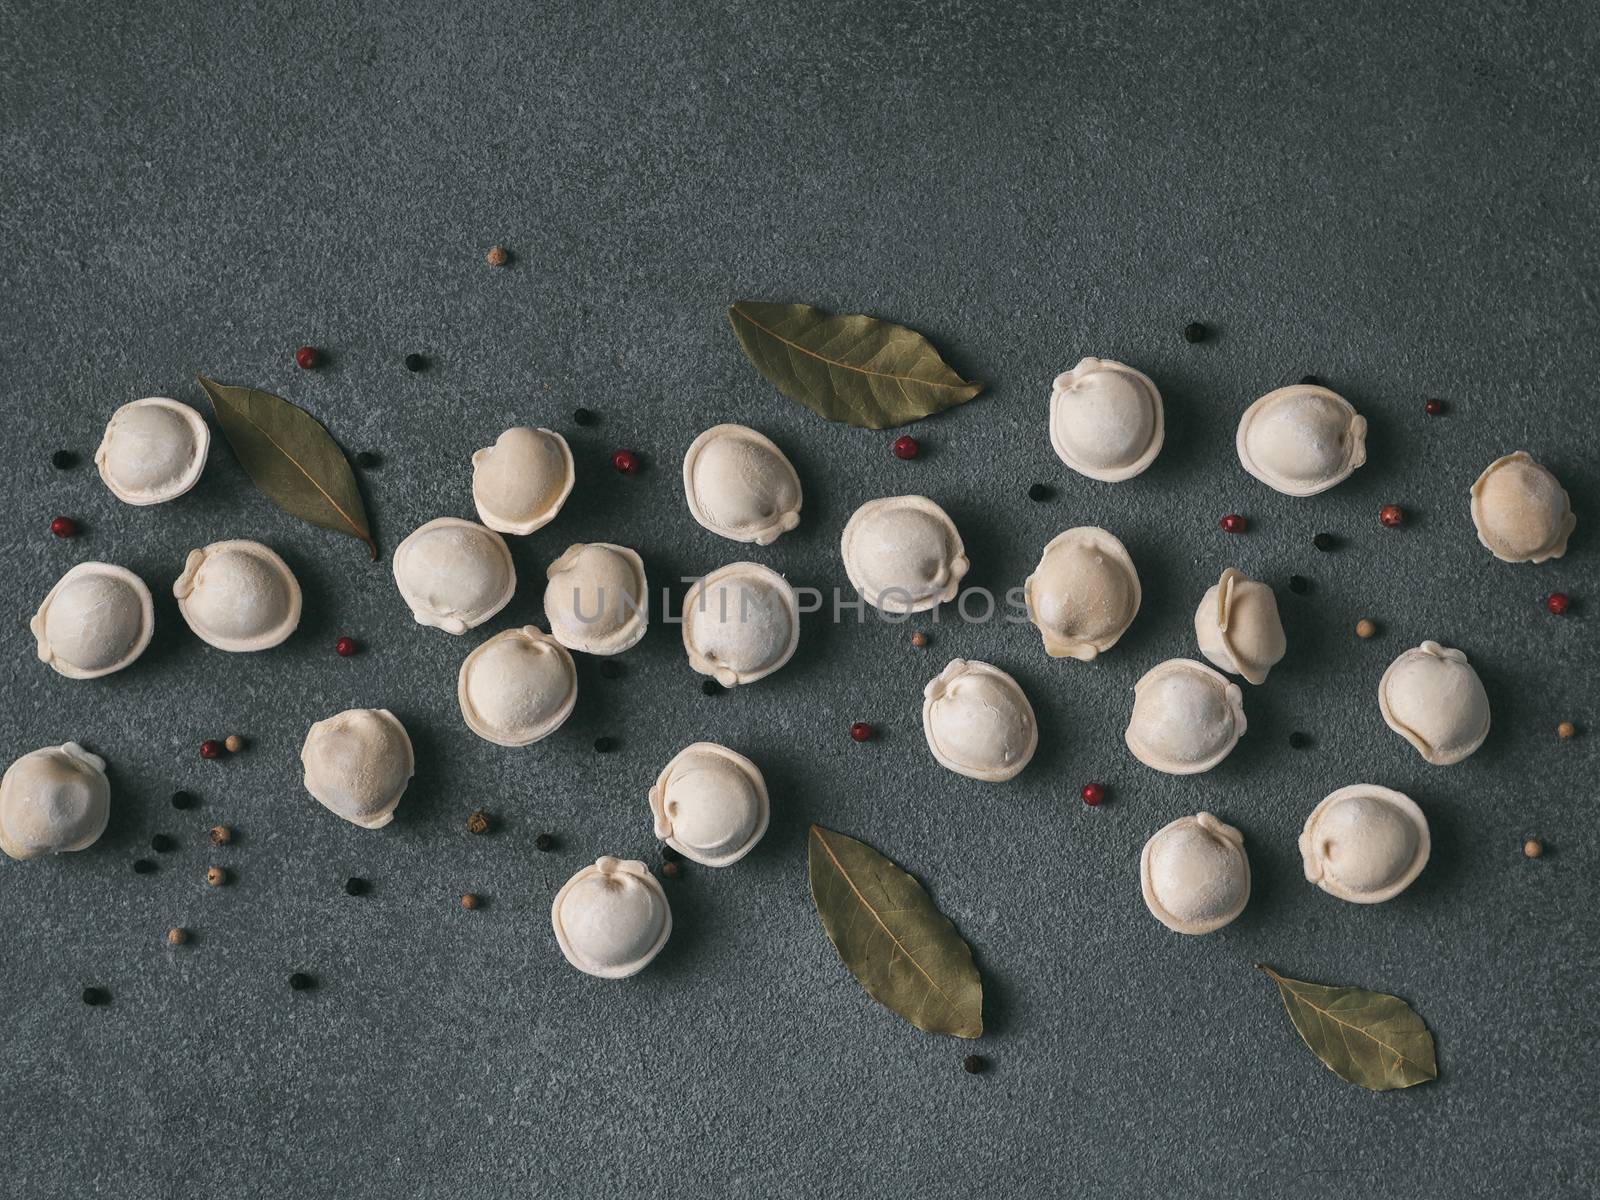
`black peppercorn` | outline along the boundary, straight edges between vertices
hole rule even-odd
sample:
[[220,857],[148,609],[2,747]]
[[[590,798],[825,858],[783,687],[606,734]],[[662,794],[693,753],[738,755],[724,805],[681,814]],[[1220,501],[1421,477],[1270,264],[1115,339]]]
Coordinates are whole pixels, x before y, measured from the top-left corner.
[[54,452],[51,457],[51,461],[54,468],[60,470],[67,470],[77,465],[77,457],[73,452],[62,449]]
[[291,989],[297,991],[309,990],[315,986],[315,981],[312,976],[302,972],[295,972],[289,976],[288,982]]
[[158,833],[152,836],[150,844],[152,850],[158,853],[168,853],[176,848],[176,841],[170,836],[162,833]]
[[1297,594],[1303,594],[1310,590],[1311,583],[1306,577],[1296,574],[1290,576],[1289,581],[1289,586],[1291,591]]
[[365,469],[375,468],[382,463],[382,458],[377,452],[370,450],[363,450],[356,455],[355,462],[358,467]]
[[597,417],[592,411],[581,407],[574,410],[572,417],[575,424],[585,427],[595,425]]
[[362,896],[368,894],[371,888],[369,881],[360,877],[351,877],[344,882],[344,891],[351,896]]
[[624,672],[622,664],[613,659],[608,658],[600,660],[599,671],[602,678],[613,680],[620,678]]
[[171,804],[176,809],[182,810],[192,808],[196,803],[196,797],[190,792],[181,790],[173,793],[171,797]]
[[663,860],[667,862],[681,862],[684,856],[678,851],[669,845],[663,845],[661,851]]
[[1310,745],[1311,738],[1306,734],[1299,731],[1289,733],[1288,742],[1291,748],[1296,749],[1303,749]]
[[1314,548],[1322,552],[1330,552],[1338,547],[1338,539],[1330,533],[1323,532],[1315,535],[1312,540]]
[[1050,499],[1054,493],[1048,485],[1040,483],[1034,483],[1029,488],[1027,493],[1030,500],[1037,502],[1042,502]]
[[963,1070],[970,1074],[976,1074],[984,1072],[988,1066],[988,1061],[984,1056],[973,1054],[965,1057],[962,1061]]
[[1191,322],[1183,328],[1183,339],[1190,344],[1195,344],[1205,340],[1208,332],[1207,328],[1202,322]]
[[614,738],[603,735],[596,738],[593,743],[595,751],[599,753],[608,753],[614,749],[616,744]]
[[138,859],[132,864],[134,872],[138,874],[148,874],[157,871],[157,865],[154,861],[147,859]]
[[429,365],[428,360],[425,356],[419,353],[410,353],[405,356],[403,362],[406,369],[414,373],[423,371]]
[[708,678],[702,681],[700,686],[703,694],[707,696],[717,696],[725,690],[718,680]]
[[109,1002],[110,998],[109,994],[104,988],[91,986],[83,989],[81,995],[82,1002],[87,1005],[94,1006],[104,1005]]
[[542,852],[548,852],[555,848],[556,840],[550,833],[539,833],[535,839],[535,845],[538,850]]

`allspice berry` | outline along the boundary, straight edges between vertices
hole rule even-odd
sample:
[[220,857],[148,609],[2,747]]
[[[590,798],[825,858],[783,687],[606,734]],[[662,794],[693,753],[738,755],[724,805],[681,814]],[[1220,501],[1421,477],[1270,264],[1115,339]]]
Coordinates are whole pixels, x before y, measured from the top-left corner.
[[1577,730],[1575,724],[1569,721],[1564,721],[1558,724],[1556,731],[1559,739],[1564,740],[1568,740],[1575,736]]
[[492,267],[500,267],[505,265],[510,261],[510,256],[507,250],[500,246],[494,246],[486,253],[485,262]]
[[973,1054],[965,1057],[962,1062],[963,1070],[970,1074],[976,1074],[984,1072],[988,1066],[988,1060],[981,1055]]
[[241,735],[235,734],[229,734],[224,741],[224,745],[227,751],[231,753],[239,753],[245,748],[246,744],[245,740]]
[[679,863],[675,861],[665,861],[660,868],[660,874],[664,877],[670,879],[675,879],[679,877],[682,869]]
[[489,831],[491,822],[487,813],[481,809],[473,812],[467,819],[466,826],[469,833],[476,834],[483,834]]
[[217,845],[224,845],[231,842],[232,836],[231,829],[224,825],[216,825],[210,829],[210,840]]
[[1356,623],[1355,632],[1358,637],[1365,640],[1374,637],[1377,631],[1377,624],[1369,618],[1362,618]]
[[911,643],[914,647],[921,648],[927,646],[929,642],[929,637],[924,631],[916,631],[911,636]]
[[480,897],[472,893],[466,893],[461,898],[461,908],[468,910],[474,910],[480,907],[481,903]]
[[1524,843],[1523,850],[1526,857],[1530,858],[1537,858],[1543,855],[1544,849],[1543,844],[1539,841],[1535,839],[1529,839]]
[[227,882],[227,873],[224,868],[217,866],[213,866],[208,869],[206,876],[206,881],[209,886],[216,887],[221,886]]
[[186,929],[179,927],[173,927],[167,932],[166,939],[169,945],[175,946],[184,944],[188,939],[189,935]]

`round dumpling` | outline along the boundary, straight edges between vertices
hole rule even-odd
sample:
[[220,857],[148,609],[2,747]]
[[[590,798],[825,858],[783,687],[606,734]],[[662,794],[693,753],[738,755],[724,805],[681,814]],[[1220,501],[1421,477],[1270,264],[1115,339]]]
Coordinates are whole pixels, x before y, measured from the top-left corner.
[[1194,628],[1202,655],[1222,671],[1240,675],[1256,686],[1264,683],[1270,670],[1285,654],[1286,641],[1273,589],[1234,568],[1225,569],[1218,583],[1207,590],[1194,615]]
[[642,559],[633,549],[608,543],[573,544],[548,568],[543,607],[554,638],[569,649],[597,655],[614,655],[629,649],[644,637],[648,624],[647,583]]
[[1050,409],[1050,434],[1054,450],[1066,465],[1089,478],[1109,482],[1124,481],[1145,471],[1158,455],[1164,443],[1164,418],[1161,397],[1153,381],[1135,369],[1113,361],[1087,357],[1053,381]]
[[386,709],[350,709],[312,725],[301,751],[305,789],[321,804],[340,817],[363,828],[374,829],[388,825],[414,771],[413,749],[405,727]]
[[1420,874],[1430,855],[1430,831],[1423,812],[1409,797],[1400,792],[1370,784],[1358,784],[1339,789],[1320,802],[1308,818],[1298,842],[1307,879],[1334,896],[1357,903],[1377,903],[1396,897]]
[[960,536],[951,518],[935,502],[920,496],[899,496],[870,501],[856,510],[842,532],[841,551],[848,579],[866,602],[886,613],[906,614],[930,610],[955,597],[969,565]]
[[1334,487],[1365,462],[1365,421],[1343,397],[1321,385],[1298,384],[1265,394],[1247,409],[1239,424],[1235,445],[1241,464],[1253,476],[1279,492],[1291,496],[1310,496]]
[[1482,473],[1471,489],[1471,514],[1480,542],[1502,561],[1539,563],[1563,556],[1576,522],[1567,494],[1554,475],[1525,452],[1518,451],[1496,460]]
[[798,524],[802,498],[800,481],[790,461],[772,441],[753,429],[735,424],[721,424],[705,431],[693,442],[685,456],[683,470],[685,493],[692,516],[703,528],[734,541],[766,545]]
[[297,579],[282,558],[262,543],[232,539],[189,552],[184,570],[172,587],[181,615],[195,634],[212,646],[229,652],[254,652],[280,645],[296,629],[301,615],[302,595]]
[[52,853],[82,850],[95,842],[105,830],[109,817],[110,786],[104,771],[104,760],[71,741],[58,747],[48,747],[26,754],[11,764],[0,781],[0,849],[12,859],[25,860]]
[[113,673],[131,664],[146,650],[154,631],[153,602],[149,589],[138,576],[123,567],[101,562],[83,562],[70,569],[50,590],[29,625],[37,644],[38,657],[63,676],[75,679],[92,679]]
[[1172,658],[1151,669],[1135,684],[1135,703],[1125,734],[1125,742],[1140,762],[1166,773],[1180,775],[1203,773],[1213,768],[1229,754],[1247,727],[1240,688],[1212,669],[1192,660]]
[[1047,545],[1033,574],[1024,583],[1024,597],[1029,618],[1040,632],[1048,655],[1088,661],[1112,647],[1129,627],[1141,604],[1141,587],[1135,567],[1122,542],[1107,531],[1093,527],[1080,527],[1062,532]]
[[666,765],[649,795],[656,836],[693,861],[712,867],[726,866],[743,857],[764,835],[769,822],[769,802],[764,778],[756,765],[744,756],[716,743],[700,742],[685,748]]
[[552,924],[560,949],[569,963],[584,973],[601,978],[623,978],[638,973],[654,959],[671,935],[672,917],[664,890],[643,862],[605,856],[574,874],[557,893],[552,904]]
[[1235,920],[1247,904],[1251,886],[1250,870],[1241,832],[1205,811],[1173,821],[1156,832],[1146,843],[1141,854],[1141,887],[1149,911],[1168,928],[1183,934],[1200,935],[1212,932]]
[[989,663],[956,659],[924,687],[923,733],[937,762],[956,773],[989,783],[1010,780],[1025,768],[1037,748],[1038,730],[1033,708],[1022,689],[1010,675]]
[[94,458],[103,482],[121,500],[140,507],[168,501],[190,490],[203,472],[208,452],[210,436],[207,424],[197,411],[166,397],[150,397],[125,404],[112,415]]
[[518,426],[504,431],[493,446],[473,453],[473,496],[478,515],[485,526],[498,532],[519,535],[529,534],[549,523],[559,513],[575,484],[574,462],[567,441],[556,431]]
[[516,583],[514,564],[503,537],[477,523],[456,518],[439,518],[422,525],[403,541],[394,553],[393,573],[401,593],[418,623],[458,635],[487,621],[505,607],[514,594]]
[[712,676],[726,687],[754,682],[780,669],[793,655],[799,640],[799,607],[796,592],[781,575],[762,565],[743,562],[727,565],[697,581],[685,596],[682,614],[682,637],[691,668],[702,674]]
[[472,651],[463,663],[458,676],[458,702],[466,725],[480,737],[500,745],[518,747],[543,739],[562,725],[573,710],[578,690],[574,662],[565,647],[533,625],[500,632]]
[[1387,725],[1413,745],[1427,762],[1437,765],[1453,765],[1474,753],[1486,738],[1490,727],[1489,699],[1482,683],[1463,652],[1426,640],[1419,647],[1405,651],[1386,670],[1379,684],[1380,710]]

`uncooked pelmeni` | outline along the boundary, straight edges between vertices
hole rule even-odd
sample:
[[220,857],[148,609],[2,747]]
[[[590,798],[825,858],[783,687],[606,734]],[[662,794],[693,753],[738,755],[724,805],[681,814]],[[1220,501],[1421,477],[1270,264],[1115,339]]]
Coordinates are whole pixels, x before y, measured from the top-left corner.
[[562,953],[570,964],[587,974],[601,978],[624,978],[639,972],[655,958],[671,935],[672,917],[664,890],[643,862],[605,856],[574,874],[558,891],[552,904],[552,925]]
[[81,850],[95,842],[105,830],[109,815],[110,786],[104,771],[104,760],[71,741],[58,747],[47,747],[24,755],[11,764],[0,781],[0,850],[13,859],[24,860],[52,853]]
[[1261,397],[1246,410],[1237,428],[1236,447],[1241,464],[1253,476],[1284,495],[1311,496],[1337,485],[1364,463],[1366,422],[1344,398],[1326,388],[1308,383],[1278,389]]
[[340,817],[363,828],[374,829],[388,825],[414,771],[413,747],[402,723],[386,709],[350,709],[312,725],[301,750],[305,789],[321,804]]
[[701,741],[685,748],[666,765],[648,795],[656,836],[687,857],[706,866],[723,867],[743,857],[763,837],[769,822],[769,799],[762,773],[750,759],[724,746]]
[[1207,590],[1194,615],[1194,626],[1199,647],[1204,657],[1222,671],[1242,676],[1255,686],[1264,683],[1270,670],[1285,654],[1286,641],[1273,589],[1232,567],[1224,570],[1218,583]]
[[295,575],[280,556],[264,544],[247,540],[228,540],[189,552],[183,572],[172,587],[180,613],[195,634],[212,646],[229,652],[254,652],[280,645],[296,629],[301,615],[302,593]]
[[733,541],[766,545],[798,525],[802,499],[800,480],[789,460],[772,441],[753,429],[737,424],[720,424],[705,431],[692,443],[684,458],[683,474],[686,497],[692,516],[702,527]]
[[577,696],[577,677],[573,661],[565,646],[532,625],[495,634],[469,654],[458,671],[458,703],[467,727],[486,740],[503,746],[520,747],[539,741],[557,730],[572,712]]
[[449,517],[435,519],[418,528],[401,543],[394,553],[393,573],[401,593],[418,623],[459,635],[493,617],[512,599],[516,585],[514,564],[504,539],[497,533],[475,522]]
[[1031,704],[1018,683],[1006,672],[984,661],[954,659],[925,687],[922,714],[924,735],[936,761],[958,774],[990,783],[1012,779],[1026,767],[1038,745],[1038,726]]
[[1164,438],[1163,404],[1156,384],[1140,371],[1114,361],[1085,356],[1073,369],[1054,378],[1050,406],[1050,436],[1056,454],[1072,469],[1092,479],[1117,483],[1146,471],[1162,449]]
[[884,612],[906,614],[927,611],[955,597],[969,565],[959,533],[950,517],[934,502],[922,496],[898,496],[869,501],[857,509],[842,532],[841,549],[847,577],[865,601]]
[[1142,849],[1140,869],[1143,897],[1151,913],[1167,927],[1182,934],[1200,935],[1212,932],[1234,921],[1248,903],[1251,885],[1250,869],[1241,832],[1205,811],[1173,821],[1153,834]]
[[1495,460],[1480,476],[1471,488],[1471,514],[1480,542],[1502,561],[1538,563],[1563,556],[1576,522],[1567,494],[1554,475],[1525,452],[1518,451]]
[[45,597],[29,626],[36,640],[38,658],[60,674],[73,679],[93,679],[127,667],[141,655],[150,642],[154,627],[152,594],[142,580],[126,568],[102,562],[83,562],[68,570]]
[[1351,902],[1369,904],[1392,899],[1412,883],[1425,866],[1430,854],[1430,831],[1422,810],[1404,793],[1371,784],[1356,784],[1339,789],[1322,800],[1309,816],[1298,841],[1306,878],[1328,893]]
[[1483,684],[1462,651],[1425,640],[1419,647],[1405,651],[1391,663],[1380,680],[1378,695],[1381,713],[1387,725],[1413,745],[1427,762],[1437,765],[1452,765],[1471,755],[1486,739],[1490,726],[1490,707]]
[[1212,769],[1230,753],[1247,727],[1240,688],[1215,670],[1191,659],[1170,659],[1149,670],[1135,685],[1135,701],[1124,740],[1137,759],[1155,769],[1175,775],[1198,774]]
[[543,607],[554,638],[570,649],[597,655],[615,655],[630,648],[643,638],[648,626],[648,594],[644,565],[639,555],[628,547],[607,543],[573,544],[548,567]]
[[101,478],[117,498],[139,507],[169,501],[193,488],[205,466],[210,440],[208,425],[196,410],[165,397],[149,397],[125,404],[112,415],[94,458]]
[[1035,570],[1024,583],[1024,597],[1029,618],[1041,634],[1048,655],[1088,661],[1111,648],[1128,628],[1142,604],[1138,574],[1122,542],[1104,529],[1080,526],[1057,535],[1046,547]]
[[797,593],[779,573],[757,563],[740,562],[725,566],[697,581],[685,596],[682,614],[682,638],[691,667],[699,673],[715,677],[725,687],[754,682],[778,670],[791,659],[799,640],[799,607]]
[[571,493],[575,478],[573,459],[567,441],[556,431],[518,426],[504,431],[493,446],[473,453],[473,499],[481,521],[491,530],[516,535],[531,534],[554,519]]

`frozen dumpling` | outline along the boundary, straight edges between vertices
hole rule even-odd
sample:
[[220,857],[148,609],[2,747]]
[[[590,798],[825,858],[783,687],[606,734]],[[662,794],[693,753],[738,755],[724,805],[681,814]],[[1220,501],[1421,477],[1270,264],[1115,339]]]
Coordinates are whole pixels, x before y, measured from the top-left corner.
[[1379,903],[1398,895],[1420,874],[1430,855],[1429,826],[1420,808],[1405,794],[1372,784],[1357,784],[1338,789],[1320,802],[1308,817],[1298,842],[1307,879],[1332,895],[1357,903]]
[[789,460],[772,441],[753,429],[737,424],[721,424],[706,430],[692,443],[684,458],[683,473],[686,496],[692,516],[701,526],[721,536],[739,542],[767,545],[798,524],[802,500],[800,480]]
[[1241,465],[1253,476],[1279,492],[1291,496],[1311,496],[1335,486],[1364,463],[1366,422],[1344,398],[1324,387],[1300,383],[1265,394],[1246,410],[1237,429],[1236,446]]
[[575,477],[572,454],[566,440],[556,431],[518,426],[504,431],[493,446],[473,453],[473,499],[482,524],[497,532],[518,535],[529,534],[549,523],[558,514],[573,488]]
[[504,539],[497,533],[471,521],[445,517],[428,522],[409,535],[394,552],[393,572],[400,591],[418,623],[459,635],[493,617],[511,600],[516,584],[514,564]]
[[150,397],[125,404],[112,415],[94,458],[103,482],[119,499],[138,507],[169,501],[191,489],[202,474],[206,462],[210,437],[207,423],[195,409],[165,397]]
[[231,540],[211,544],[188,555],[183,572],[172,587],[181,615],[194,633],[210,645],[229,652],[258,652],[281,644],[298,627],[303,599],[298,581],[284,560],[266,545],[248,540]]
[[1158,389],[1146,375],[1121,363],[1086,356],[1071,370],[1055,377],[1050,406],[1050,436],[1056,453],[1068,467],[1092,479],[1114,483],[1131,478],[1146,470],[1161,451],[1164,440],[1163,406]]
[[24,860],[52,853],[81,850],[95,842],[105,830],[109,816],[110,785],[104,772],[104,760],[71,741],[58,747],[48,747],[26,754],[11,764],[0,781],[0,849],[13,859]]
[[154,624],[152,595],[143,581],[127,568],[100,562],[82,562],[67,571],[46,596],[29,626],[36,639],[38,657],[62,675],[76,680],[97,678],[127,667],[143,653],[152,638]]
[[1218,583],[1207,590],[1194,615],[1194,626],[1199,647],[1204,657],[1222,671],[1242,676],[1255,686],[1264,683],[1270,670],[1285,654],[1286,641],[1273,589],[1232,567],[1225,569]]
[[569,653],[559,642],[532,625],[495,634],[468,655],[458,674],[458,701],[465,723],[478,737],[503,746],[520,747],[539,741],[559,728],[573,711],[577,695],[576,669]]
[[955,659],[925,687],[922,715],[925,738],[935,759],[950,771],[989,783],[1010,780],[1024,769],[1037,749],[1038,725],[1029,700],[1015,680],[1004,671],[983,661]]
[[870,501],[858,508],[847,523],[841,538],[842,555],[848,579],[867,603],[887,613],[906,614],[930,610],[955,597],[969,565],[960,536],[951,518],[934,502],[922,496],[897,496]]
[[388,825],[414,771],[413,748],[402,722],[386,709],[350,709],[312,725],[301,751],[305,788],[320,803],[339,816],[363,828],[374,829]]
[[1381,713],[1387,725],[1413,745],[1427,762],[1437,765],[1452,765],[1471,755],[1486,739],[1490,726],[1490,708],[1485,688],[1463,652],[1426,640],[1419,647],[1405,651],[1391,663],[1381,679],[1378,692]]
[[1040,633],[1048,655],[1088,661],[1111,648],[1128,628],[1141,605],[1141,587],[1135,567],[1122,542],[1107,531],[1093,527],[1080,527],[1062,532],[1047,545],[1033,574],[1025,580],[1024,595],[1028,616]]
[[656,836],[693,861],[712,867],[726,866],[745,856],[767,830],[769,815],[768,794],[762,773],[751,760],[721,745],[701,741],[684,749],[667,764],[648,794]]
[[1125,742],[1138,760],[1157,770],[1176,775],[1198,774],[1212,769],[1229,754],[1247,727],[1240,688],[1210,667],[1188,659],[1170,659],[1149,670],[1135,685],[1135,703],[1125,734]]
[[756,563],[741,562],[725,566],[697,581],[683,599],[682,638],[691,667],[699,673],[715,677],[725,687],[754,682],[780,669],[793,655],[799,640],[799,607],[796,592],[780,574]]
[[1141,887],[1149,911],[1167,927],[1182,934],[1199,935],[1216,931],[1234,920],[1246,907],[1251,887],[1250,870],[1241,832],[1205,811],[1173,821],[1156,832],[1146,843],[1141,854]]
[[570,649],[597,655],[613,655],[626,651],[642,639],[648,627],[648,599],[646,575],[641,557],[631,548],[608,543],[572,544],[547,570],[547,585],[544,595],[544,609],[553,637]]
[[552,924],[559,945],[568,962],[584,973],[601,978],[624,978],[637,973],[652,961],[666,943],[672,928],[671,912],[663,889],[643,862],[605,856],[574,874],[557,893],[552,904]]
[[1502,561],[1538,563],[1563,556],[1576,522],[1567,494],[1554,475],[1525,452],[1518,451],[1496,460],[1481,474],[1471,489],[1471,514],[1480,542]]

